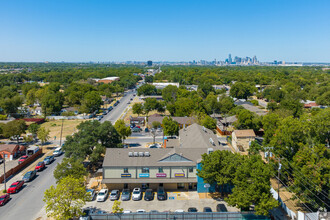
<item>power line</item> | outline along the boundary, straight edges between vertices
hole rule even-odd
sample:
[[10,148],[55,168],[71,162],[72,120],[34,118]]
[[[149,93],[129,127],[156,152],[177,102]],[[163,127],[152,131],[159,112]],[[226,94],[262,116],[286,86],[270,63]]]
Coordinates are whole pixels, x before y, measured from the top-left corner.
[[[327,193],[325,191],[323,195],[323,191],[324,190],[319,190],[321,191],[317,190],[317,188],[318,186],[314,183],[312,181],[308,182],[306,179],[308,178],[304,177],[304,175],[296,168],[285,158],[288,163],[292,168],[293,169],[301,175],[301,179],[302,178],[306,181],[304,182],[308,184],[312,183],[316,188],[313,189],[315,189],[322,194],[323,196],[328,197],[329,197]],[[281,157],[283,156],[279,154]]]
[[[321,199],[307,187],[305,187],[307,186],[301,183],[306,189],[310,192],[317,198],[322,202],[328,207],[330,207],[328,204]],[[293,174],[288,170],[289,169],[283,168],[287,171],[293,176]],[[286,179],[289,181],[287,178]]]

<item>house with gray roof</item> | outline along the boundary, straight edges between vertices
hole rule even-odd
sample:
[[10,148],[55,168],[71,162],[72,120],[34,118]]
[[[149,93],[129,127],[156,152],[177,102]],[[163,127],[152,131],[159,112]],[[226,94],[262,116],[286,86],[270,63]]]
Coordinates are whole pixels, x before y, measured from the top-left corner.
[[179,130],[179,139],[170,139],[166,140],[162,148],[107,148],[103,164],[103,178],[102,183],[106,184],[109,189],[120,189],[127,188],[132,189],[136,187],[145,188],[151,188],[155,190],[162,185],[167,190],[203,190],[204,181],[197,176],[197,169],[200,168],[200,164],[203,154],[209,154],[217,150],[231,150],[220,145],[216,136],[212,131],[197,124],[193,124],[186,128]]

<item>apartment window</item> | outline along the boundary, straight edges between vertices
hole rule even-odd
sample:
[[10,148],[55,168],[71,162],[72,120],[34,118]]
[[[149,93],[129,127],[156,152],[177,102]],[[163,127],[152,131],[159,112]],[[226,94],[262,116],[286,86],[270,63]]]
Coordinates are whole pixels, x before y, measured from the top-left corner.
[[124,168],[123,171],[125,173],[129,173],[128,170],[128,168]]
[[193,167],[189,167],[189,171],[191,174],[194,170],[194,168]]
[[159,167],[158,169],[158,173],[165,173],[163,171],[163,167]]
[[149,173],[149,168],[142,168],[142,173]]

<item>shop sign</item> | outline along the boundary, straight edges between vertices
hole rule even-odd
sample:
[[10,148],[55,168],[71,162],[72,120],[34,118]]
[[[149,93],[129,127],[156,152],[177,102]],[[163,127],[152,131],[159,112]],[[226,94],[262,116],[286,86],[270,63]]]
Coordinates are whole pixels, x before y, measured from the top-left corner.
[[140,173],[139,176],[139,178],[149,178],[149,173]]
[[131,174],[129,173],[125,173],[120,175],[122,176],[120,177],[125,178],[131,178]]
[[185,177],[185,173],[175,173],[174,176],[177,177]]
[[156,177],[166,177],[168,175],[165,173],[156,173]]

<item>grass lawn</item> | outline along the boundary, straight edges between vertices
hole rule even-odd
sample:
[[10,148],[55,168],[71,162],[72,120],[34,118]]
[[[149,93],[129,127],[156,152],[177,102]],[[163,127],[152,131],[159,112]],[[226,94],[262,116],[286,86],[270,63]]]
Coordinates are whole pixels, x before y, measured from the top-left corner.
[[[50,132],[49,137],[50,135],[50,140],[54,140],[55,135],[56,136],[56,140],[59,140],[60,138],[61,130],[62,120],[50,120],[50,121],[43,123],[41,126],[46,128],[50,130]],[[64,138],[68,135],[71,135],[76,131],[76,127],[82,122],[87,120],[80,120],[76,119],[74,120],[63,120],[63,126],[62,139],[66,139]]]

